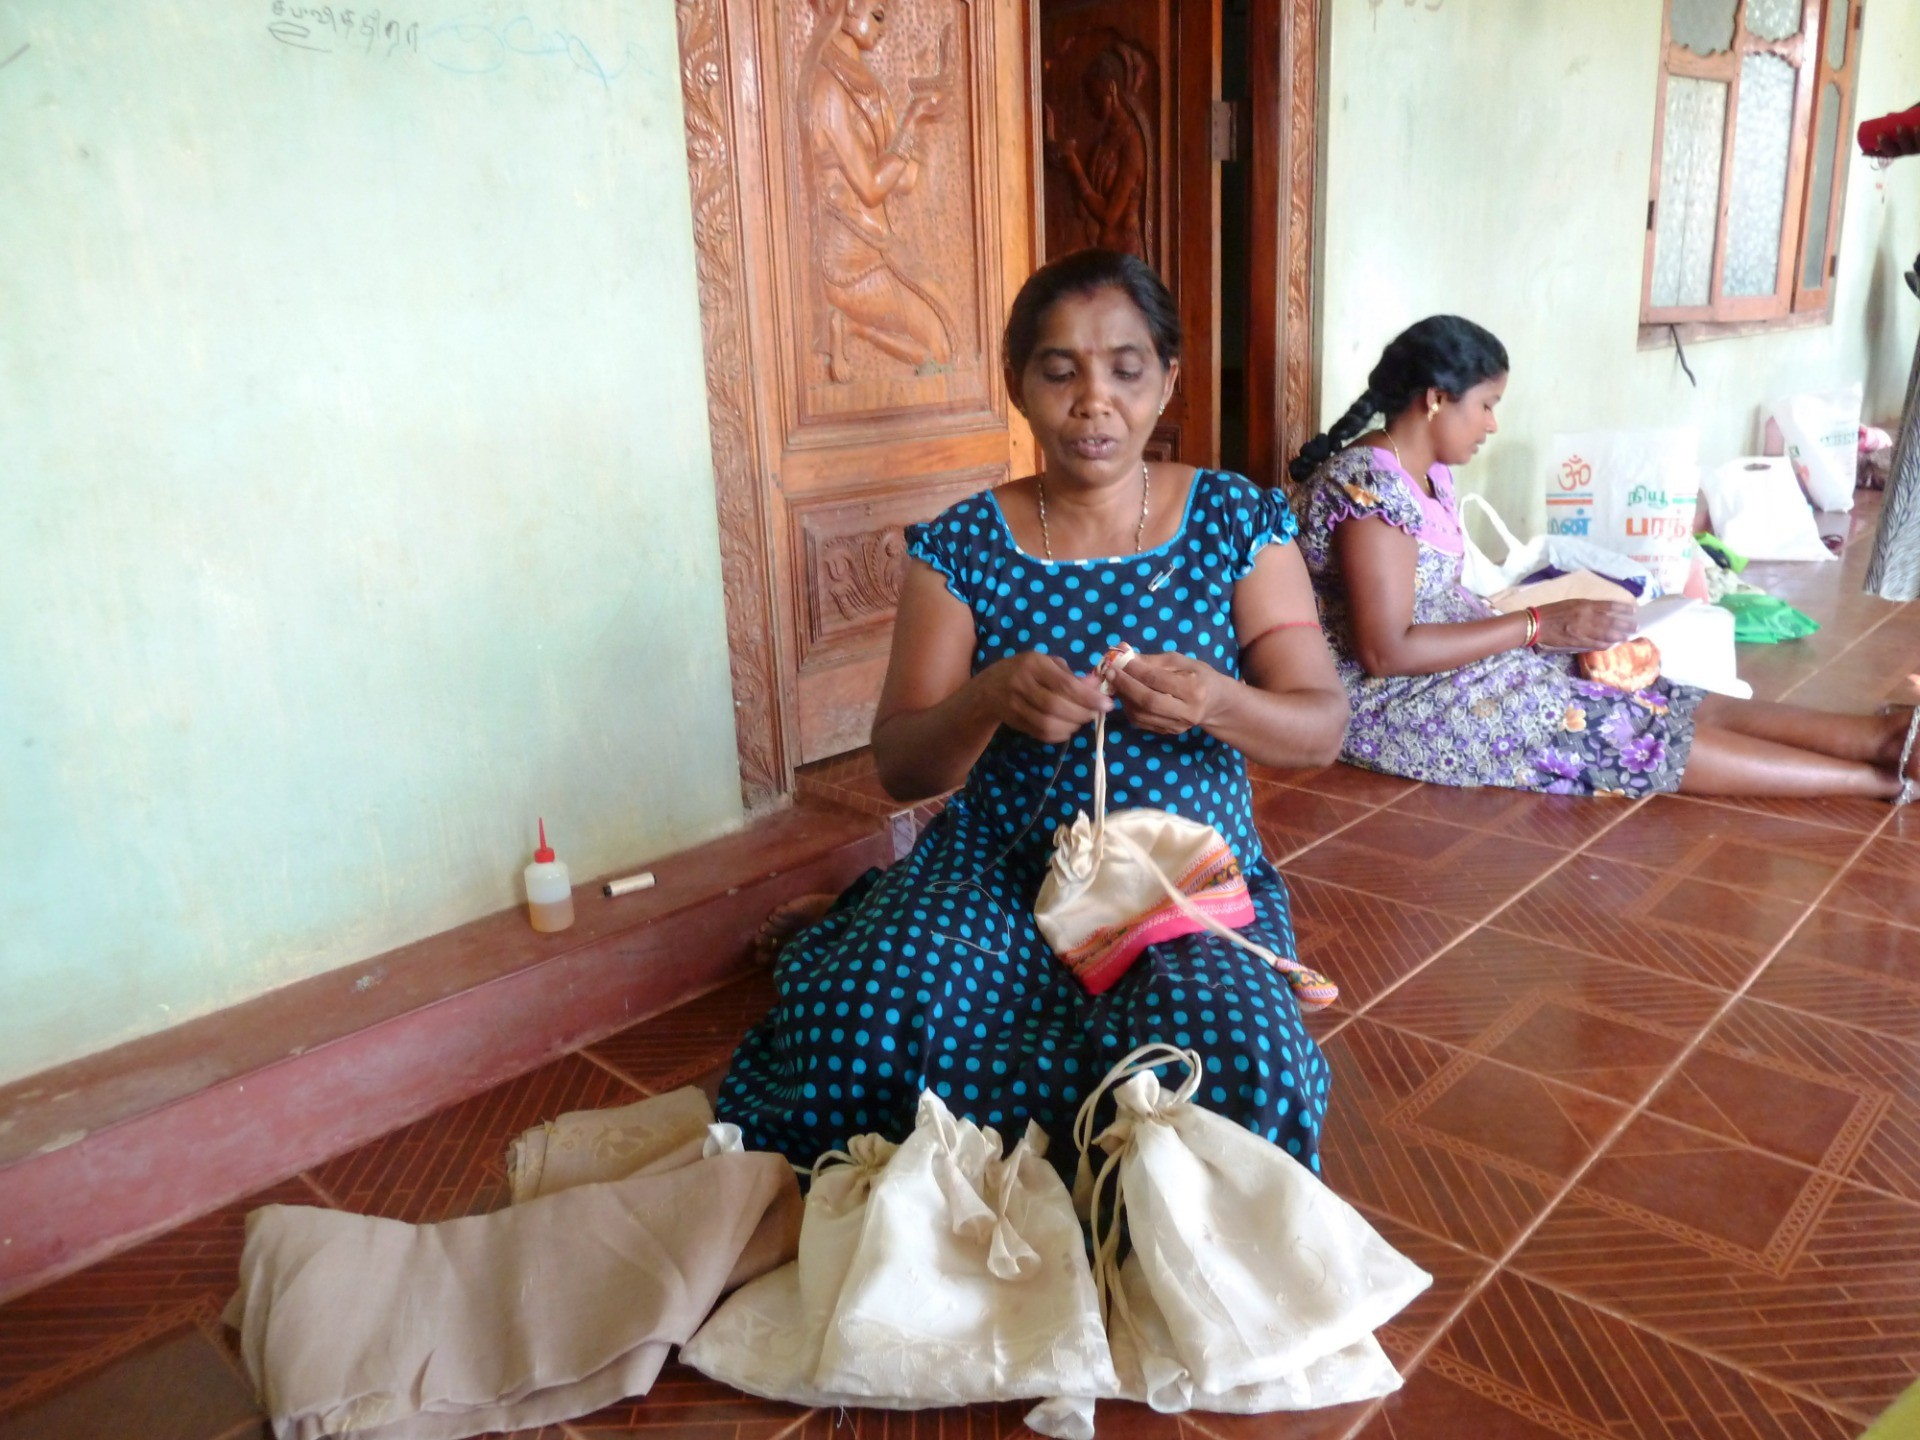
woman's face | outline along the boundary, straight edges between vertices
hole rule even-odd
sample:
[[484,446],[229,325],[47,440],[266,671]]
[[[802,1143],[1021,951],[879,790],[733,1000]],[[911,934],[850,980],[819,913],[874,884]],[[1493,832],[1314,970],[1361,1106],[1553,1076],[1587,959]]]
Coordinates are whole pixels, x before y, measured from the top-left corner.
[[1437,461],[1451,467],[1467,464],[1498,427],[1495,409],[1506,388],[1507,378],[1504,374],[1481,382],[1456,399],[1434,391],[1441,403],[1431,422],[1430,431]]
[[1161,364],[1145,317],[1122,289],[1106,287],[1087,294],[1066,296],[1054,304],[1041,319],[1036,346],[1016,384],[1020,407],[1045,455],[1047,475],[1096,487],[1137,476],[1152,428],[1172,391],[1179,363]]

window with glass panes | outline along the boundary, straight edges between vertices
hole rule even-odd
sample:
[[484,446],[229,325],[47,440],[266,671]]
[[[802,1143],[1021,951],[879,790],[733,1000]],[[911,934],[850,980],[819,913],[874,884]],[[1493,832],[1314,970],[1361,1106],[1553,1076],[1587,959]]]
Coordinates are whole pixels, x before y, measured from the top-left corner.
[[1651,185],[1641,317],[1644,324],[1763,321],[1828,309],[1837,254],[1862,0],[1668,0]]

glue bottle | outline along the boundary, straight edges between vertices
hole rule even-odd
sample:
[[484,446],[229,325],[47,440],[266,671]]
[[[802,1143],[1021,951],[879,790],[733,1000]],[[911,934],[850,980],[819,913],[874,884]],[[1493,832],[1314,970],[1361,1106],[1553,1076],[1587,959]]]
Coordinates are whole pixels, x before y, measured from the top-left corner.
[[555,852],[548,846],[542,818],[539,823],[540,844],[532,863],[524,869],[524,878],[531,926],[538,932],[556,932],[567,928],[574,922],[574,911],[568,867],[556,859]]

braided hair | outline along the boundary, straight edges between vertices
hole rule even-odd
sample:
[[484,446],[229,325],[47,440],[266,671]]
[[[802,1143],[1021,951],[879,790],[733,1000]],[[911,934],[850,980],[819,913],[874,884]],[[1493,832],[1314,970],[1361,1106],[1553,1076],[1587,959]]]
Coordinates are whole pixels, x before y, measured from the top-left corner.
[[1475,385],[1508,373],[1509,357],[1502,343],[1486,329],[1461,317],[1441,314],[1415,323],[1389,343],[1368,378],[1367,390],[1328,430],[1308,442],[1289,465],[1289,474],[1295,482],[1305,482],[1330,456],[1354,442],[1376,414],[1397,417],[1431,387],[1456,400]]

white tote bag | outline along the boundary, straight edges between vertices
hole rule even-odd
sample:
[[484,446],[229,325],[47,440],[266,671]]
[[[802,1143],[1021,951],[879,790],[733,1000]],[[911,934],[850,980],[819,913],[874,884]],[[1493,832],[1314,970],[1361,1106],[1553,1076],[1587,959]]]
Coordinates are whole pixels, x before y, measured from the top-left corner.
[[[1547,566],[1571,573],[1582,569],[1611,580],[1639,582],[1643,597],[1662,593],[1650,569],[1624,555],[1574,535],[1546,535],[1522,543],[1489,501],[1471,492],[1459,498],[1464,546],[1462,586],[1485,599],[1517,584]],[[1474,543],[1464,521],[1469,507],[1480,510],[1506,548],[1504,560],[1496,564]]]
[[1742,457],[1716,467],[1702,478],[1714,533],[1732,549],[1750,559],[1825,562],[1839,558],[1824,546],[1816,519],[1790,463],[1783,457]]
[[[1117,1357],[1125,1356],[1124,1394],[1162,1408],[1297,1408],[1372,1398],[1399,1386],[1399,1377],[1369,1347],[1371,1334],[1430,1284],[1432,1278],[1390,1247],[1362,1217],[1282,1149],[1192,1102],[1204,1072],[1198,1052],[1151,1044],[1128,1055],[1083,1102],[1074,1134],[1082,1161],[1076,1189],[1093,1221],[1094,1266]],[[1123,1210],[1139,1276],[1130,1285],[1116,1261]],[[1163,1091],[1151,1066],[1178,1063],[1188,1072],[1178,1090]],[[1097,1104],[1111,1091],[1117,1116],[1098,1136],[1091,1134]],[[1107,1152],[1097,1176],[1090,1169],[1094,1148]]]
[[1853,508],[1858,462],[1859,432],[1865,387],[1857,382],[1840,390],[1822,394],[1797,394],[1774,400],[1768,408],[1771,427],[1779,431],[1782,446],[1798,482],[1812,505],[1824,511],[1849,511]]
[[1638,562],[1652,572],[1662,594],[1681,592],[1691,569],[1692,538],[1699,493],[1698,434],[1691,426],[1659,430],[1593,432],[1555,437],[1544,482],[1548,537],[1587,541]]

